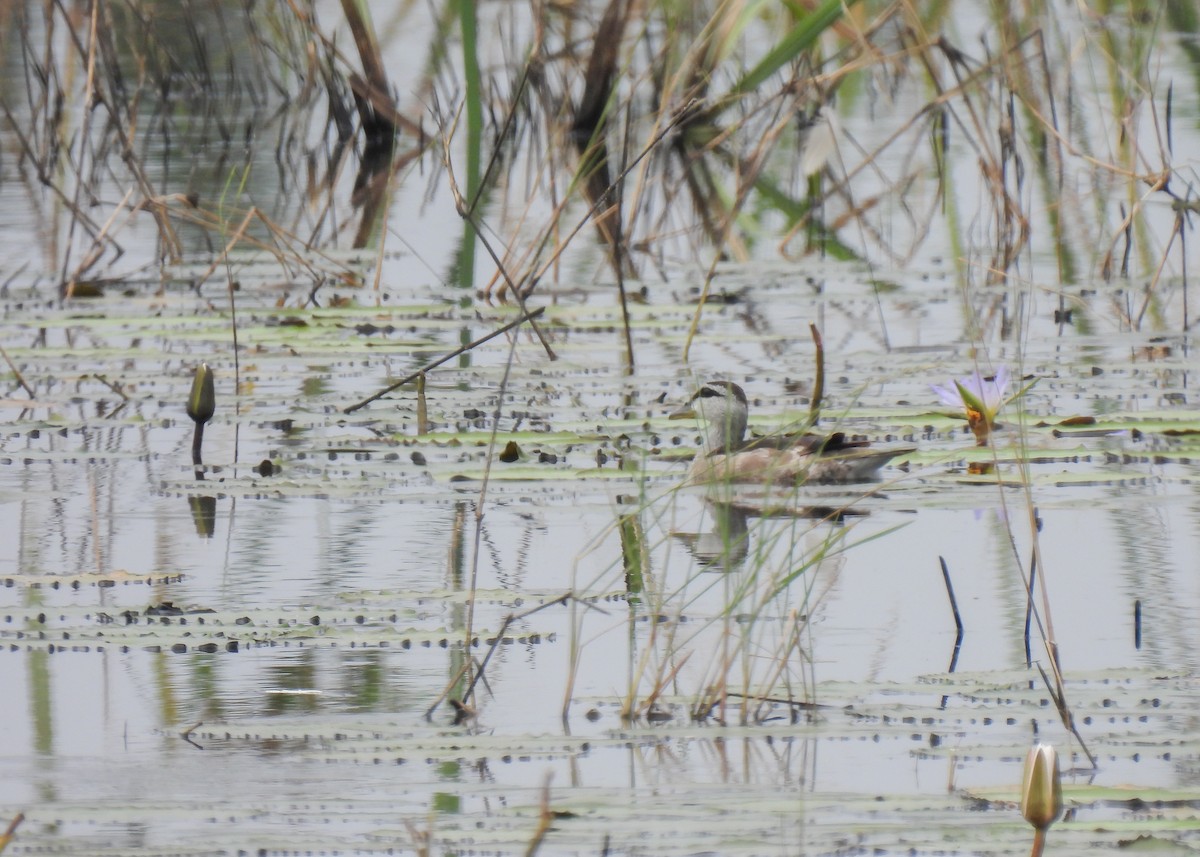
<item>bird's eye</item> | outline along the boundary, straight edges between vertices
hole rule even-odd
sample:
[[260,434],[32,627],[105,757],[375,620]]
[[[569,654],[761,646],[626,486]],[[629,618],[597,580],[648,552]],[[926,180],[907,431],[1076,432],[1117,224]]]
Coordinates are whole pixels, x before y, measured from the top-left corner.
[[703,387],[699,392],[699,396],[704,398],[721,396],[720,392],[711,387]]

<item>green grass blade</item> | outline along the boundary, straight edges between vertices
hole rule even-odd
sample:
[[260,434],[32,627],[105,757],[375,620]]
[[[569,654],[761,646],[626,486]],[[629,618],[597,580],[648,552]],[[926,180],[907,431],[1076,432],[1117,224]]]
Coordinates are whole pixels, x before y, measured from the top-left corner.
[[779,70],[815,44],[817,40],[841,15],[844,10],[857,0],[827,0],[822,5],[800,20],[774,48],[735,84],[731,91],[732,96],[742,95],[754,90]]
[[[463,55],[463,72],[465,83],[465,104],[467,139],[466,144],[467,155],[466,180],[463,195],[472,214],[477,210],[481,193],[482,138],[483,118],[481,96],[482,89],[477,50],[477,24],[475,3],[471,0],[458,0],[458,5]],[[476,245],[475,227],[468,219],[464,219],[462,240],[455,262],[455,283],[467,288],[473,287]]]

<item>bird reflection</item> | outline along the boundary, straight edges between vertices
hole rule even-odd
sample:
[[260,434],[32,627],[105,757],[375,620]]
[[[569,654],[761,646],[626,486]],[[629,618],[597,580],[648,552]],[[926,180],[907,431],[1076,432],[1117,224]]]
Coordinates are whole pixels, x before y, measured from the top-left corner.
[[748,522],[750,518],[788,518],[818,520],[825,520],[840,525],[847,517],[868,515],[866,511],[826,506],[793,507],[760,505],[722,501],[706,498],[703,503],[713,524],[707,532],[672,532],[673,537],[680,541],[702,569],[720,572],[735,571],[743,566],[749,550],[749,531]]

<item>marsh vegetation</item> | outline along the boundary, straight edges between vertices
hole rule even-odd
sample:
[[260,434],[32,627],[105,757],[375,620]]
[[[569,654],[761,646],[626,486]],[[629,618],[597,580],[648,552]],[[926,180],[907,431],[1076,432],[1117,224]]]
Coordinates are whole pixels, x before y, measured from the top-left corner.
[[[1193,848],[1199,750],[1195,734],[1199,418],[1191,390],[1190,295],[1200,84],[1195,4],[649,2],[71,2],[1,2],[0,265],[0,702],[0,811],[26,817],[9,847],[15,853],[772,853],[856,851],[1026,853],[1031,837],[1016,809],[1022,758],[1035,740],[1056,744],[1065,769],[1067,821],[1050,833],[1051,848],[1079,853],[1130,841]],[[701,429],[667,417],[712,377],[744,386],[756,435],[811,429],[904,448],[873,483],[682,487]]]

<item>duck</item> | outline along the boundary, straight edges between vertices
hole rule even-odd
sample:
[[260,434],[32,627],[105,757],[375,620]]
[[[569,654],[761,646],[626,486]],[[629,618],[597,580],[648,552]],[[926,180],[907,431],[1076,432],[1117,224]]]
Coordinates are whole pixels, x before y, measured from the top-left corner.
[[842,431],[826,436],[811,434],[745,438],[749,410],[747,397],[742,387],[732,381],[710,380],[703,384],[684,405],[668,414],[670,420],[699,419],[705,431],[702,450],[693,458],[686,480],[688,484],[723,482],[794,485],[801,482],[846,483],[869,481],[876,478],[880,469],[897,456],[913,452],[917,447],[909,445],[872,446],[869,441],[848,439]]

